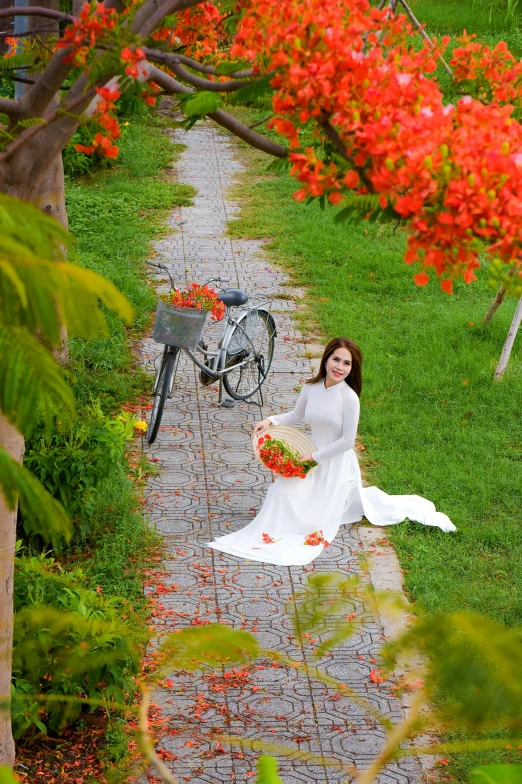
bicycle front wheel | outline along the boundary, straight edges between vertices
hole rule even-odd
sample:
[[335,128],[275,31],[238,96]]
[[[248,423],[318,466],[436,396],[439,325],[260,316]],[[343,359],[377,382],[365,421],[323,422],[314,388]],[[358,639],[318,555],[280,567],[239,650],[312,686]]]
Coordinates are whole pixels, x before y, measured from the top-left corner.
[[235,400],[247,400],[257,391],[266,380],[273,358],[276,330],[272,315],[265,310],[250,310],[242,317],[234,329],[227,347],[226,362],[226,367],[231,369],[223,376],[224,387],[228,395]]
[[146,438],[149,444],[154,443],[157,435],[166,401],[171,392],[176,366],[176,361],[179,349],[176,349],[165,354],[163,360],[161,370],[155,390],[154,404],[151,413],[151,419],[146,434]]

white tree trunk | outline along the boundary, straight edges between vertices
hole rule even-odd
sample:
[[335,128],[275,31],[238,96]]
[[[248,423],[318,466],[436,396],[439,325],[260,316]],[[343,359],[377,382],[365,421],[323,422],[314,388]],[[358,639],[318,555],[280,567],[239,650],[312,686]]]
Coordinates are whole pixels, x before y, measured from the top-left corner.
[[522,296],[519,301],[505,342],[494,376],[495,380],[501,380],[508,363],[513,345],[519,328],[522,321]]
[[[13,591],[17,509],[9,510],[0,492],[0,701],[2,705],[0,709],[0,765],[13,766],[15,759],[15,746],[12,735],[9,705],[11,682],[13,626]],[[24,439],[17,429],[0,415],[0,443],[15,460],[21,463],[24,450]]]

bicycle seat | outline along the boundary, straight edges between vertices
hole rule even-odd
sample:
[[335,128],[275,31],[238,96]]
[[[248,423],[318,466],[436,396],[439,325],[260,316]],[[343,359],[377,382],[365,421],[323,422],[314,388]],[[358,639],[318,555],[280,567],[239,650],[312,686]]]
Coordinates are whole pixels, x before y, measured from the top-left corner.
[[231,288],[221,292],[219,292],[218,296],[220,300],[224,303],[226,307],[240,306],[245,304],[248,300],[248,295],[243,290],[239,289],[235,289]]

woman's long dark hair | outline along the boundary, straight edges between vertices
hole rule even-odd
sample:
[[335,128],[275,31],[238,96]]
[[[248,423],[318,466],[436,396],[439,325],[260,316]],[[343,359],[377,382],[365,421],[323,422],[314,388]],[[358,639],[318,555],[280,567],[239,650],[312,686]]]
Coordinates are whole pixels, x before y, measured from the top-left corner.
[[344,380],[356,393],[360,397],[362,389],[362,354],[358,345],[352,341],[341,337],[332,339],[325,348],[317,375],[305,383],[312,384],[319,383],[325,379],[326,375],[326,365],[327,361],[332,354],[341,347],[350,351],[352,358],[352,367],[350,373]]

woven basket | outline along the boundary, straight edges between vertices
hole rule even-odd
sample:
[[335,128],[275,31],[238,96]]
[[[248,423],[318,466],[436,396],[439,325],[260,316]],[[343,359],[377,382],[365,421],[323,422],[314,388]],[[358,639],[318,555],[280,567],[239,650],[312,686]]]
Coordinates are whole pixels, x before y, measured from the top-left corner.
[[204,310],[200,310],[196,308],[178,307],[167,304],[158,299],[153,336],[156,342],[187,349],[194,350],[199,342],[208,313]]
[[[273,439],[285,442],[287,445],[299,455],[311,454],[317,450],[312,441],[301,431],[295,428],[283,425],[271,425],[262,435],[270,435]],[[259,436],[255,435],[252,440],[253,448],[255,456],[260,463],[265,467],[263,462],[260,457],[258,444]],[[318,467],[314,466],[307,472],[307,476]]]

